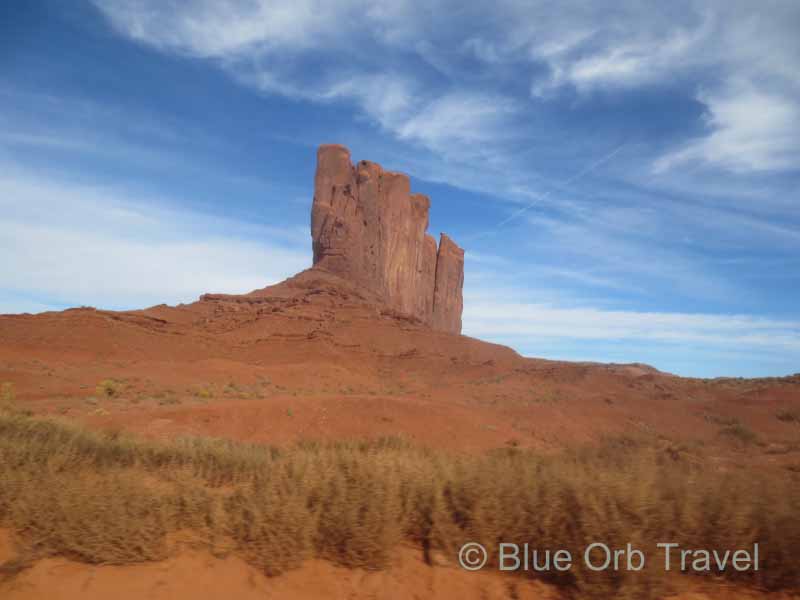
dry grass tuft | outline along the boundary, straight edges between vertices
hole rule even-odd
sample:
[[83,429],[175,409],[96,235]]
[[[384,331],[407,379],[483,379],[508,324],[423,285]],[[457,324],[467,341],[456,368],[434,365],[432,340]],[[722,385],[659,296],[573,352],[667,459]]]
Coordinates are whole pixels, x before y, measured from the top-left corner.
[[733,439],[744,445],[749,445],[759,441],[758,435],[748,427],[740,423],[736,423],[720,429],[720,433]]
[[[211,439],[181,439],[167,445],[139,440],[120,433],[98,433],[64,422],[5,412],[0,413],[0,523],[18,530],[36,556],[59,554],[92,563],[123,563],[164,558],[169,534],[191,529],[213,549],[224,543],[269,574],[280,573],[315,555],[349,566],[382,568],[402,540],[419,544],[425,551],[438,550],[455,560],[458,547],[469,540],[482,543],[493,554],[499,542],[529,543],[539,549],[566,549],[579,558],[586,545],[597,540],[617,548],[629,543],[656,556],[655,543],[678,540],[686,548],[735,549],[761,544],[763,558],[760,571],[724,574],[767,589],[800,587],[800,571],[796,552],[800,545],[800,483],[795,475],[784,472],[726,472],[644,442],[628,439],[608,441],[599,447],[576,449],[553,457],[509,447],[479,456],[460,456],[418,448],[396,437],[367,442],[303,443],[284,450]],[[664,590],[664,572],[657,567],[638,573],[590,572],[576,559],[574,568],[549,579],[577,598],[651,598]]]
[[110,398],[118,396],[121,392],[123,387],[121,383],[113,379],[104,379],[96,387],[96,393],[100,396]]
[[16,399],[15,388],[13,382],[3,382],[0,386],[0,405],[10,409],[13,405]]

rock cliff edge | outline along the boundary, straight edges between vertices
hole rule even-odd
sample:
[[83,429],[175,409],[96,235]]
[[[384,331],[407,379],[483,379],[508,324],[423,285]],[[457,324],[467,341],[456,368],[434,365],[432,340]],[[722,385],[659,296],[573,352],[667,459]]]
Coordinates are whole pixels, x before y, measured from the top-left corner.
[[427,233],[430,199],[424,195],[411,193],[409,178],[404,174],[383,170],[379,164],[362,160],[354,166],[351,162],[349,149],[339,145],[323,145],[318,149],[314,197],[311,216],[311,227],[314,267],[334,273],[380,295],[390,307],[418,318],[435,329],[458,334],[461,328],[464,250],[443,233],[438,246],[434,238]]

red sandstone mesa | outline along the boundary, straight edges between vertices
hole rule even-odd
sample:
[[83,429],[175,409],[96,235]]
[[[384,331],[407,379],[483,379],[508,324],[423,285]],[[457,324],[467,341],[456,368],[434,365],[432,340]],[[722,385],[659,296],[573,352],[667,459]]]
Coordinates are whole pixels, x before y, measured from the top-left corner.
[[362,160],[354,167],[351,162],[349,149],[339,145],[323,145],[319,147],[311,221],[314,266],[336,274],[382,296],[388,305],[402,312],[415,316],[435,329],[459,334],[461,327],[464,251],[443,233],[438,248],[435,239],[427,233],[430,200],[424,195],[411,193],[408,175],[383,170],[377,163]]

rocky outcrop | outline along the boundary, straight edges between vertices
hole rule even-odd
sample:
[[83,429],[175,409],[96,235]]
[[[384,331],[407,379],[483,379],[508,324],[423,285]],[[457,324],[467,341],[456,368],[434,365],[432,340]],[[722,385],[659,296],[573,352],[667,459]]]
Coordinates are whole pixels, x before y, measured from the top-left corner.
[[435,239],[427,233],[430,200],[422,194],[411,194],[408,175],[383,170],[377,163],[362,160],[355,166],[351,163],[349,150],[339,145],[324,145],[319,148],[311,220],[314,267],[329,271],[380,295],[388,305],[397,310],[414,316],[438,330],[460,334],[461,325],[464,251],[443,233],[438,248]]
[[431,324],[436,329],[461,332],[461,318],[463,307],[462,293],[464,272],[464,251],[443,233],[440,239],[436,262],[435,285],[433,299],[433,312]]

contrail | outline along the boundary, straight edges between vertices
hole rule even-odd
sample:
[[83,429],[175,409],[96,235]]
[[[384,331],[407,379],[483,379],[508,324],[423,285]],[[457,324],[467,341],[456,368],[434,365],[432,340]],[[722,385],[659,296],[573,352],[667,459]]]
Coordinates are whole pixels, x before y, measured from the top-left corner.
[[[518,218],[538,203],[544,200],[553,193],[553,189],[546,192],[498,223],[494,228],[486,230],[468,239],[474,239],[495,233],[510,222]],[[611,159],[620,151],[625,147],[626,143],[623,143],[601,159],[591,164],[565,181],[555,185],[555,189],[562,189],[580,179]]]

